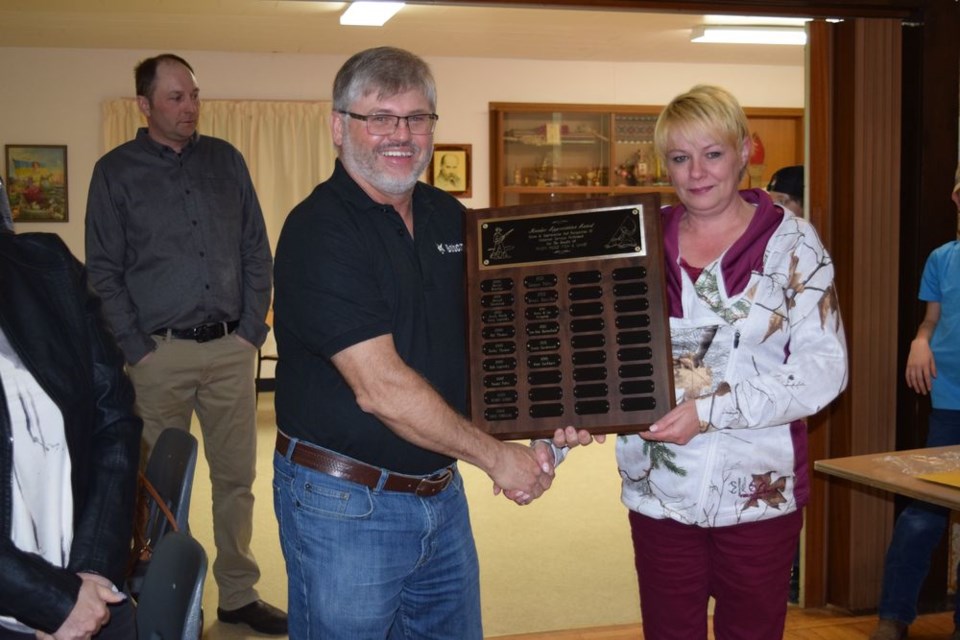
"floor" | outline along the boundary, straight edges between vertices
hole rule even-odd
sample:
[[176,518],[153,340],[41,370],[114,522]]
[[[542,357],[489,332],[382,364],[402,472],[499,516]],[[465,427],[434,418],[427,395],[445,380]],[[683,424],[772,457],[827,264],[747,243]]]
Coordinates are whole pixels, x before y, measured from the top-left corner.
[[[285,568],[279,545],[276,522],[272,509],[272,456],[275,434],[275,421],[271,393],[261,393],[258,411],[258,467],[254,493],[256,497],[253,549],[263,573],[258,587],[263,598],[272,604],[285,608],[287,603]],[[802,609],[790,607],[784,640],[862,640],[868,637],[876,622],[875,616],[852,616],[833,609]],[[209,513],[210,503],[209,471],[204,458],[202,438],[191,504],[191,531],[210,553],[214,547]],[[498,640],[637,640],[643,638],[639,624],[510,636],[500,636]],[[216,586],[209,573],[204,593],[204,640],[249,640],[266,637],[253,632],[248,627],[223,624],[216,620]],[[910,628],[910,640],[946,640],[953,630],[952,615],[947,612],[923,616]],[[199,438],[199,428],[195,427],[194,432]]]
[[[868,637],[876,625],[876,617],[872,615],[864,616],[854,616],[832,609],[802,609],[790,607],[783,640],[862,640]],[[643,636],[640,625],[623,626],[507,636],[501,636],[496,640],[642,640]],[[909,640],[947,640],[953,631],[952,612],[921,616],[910,628]],[[712,632],[709,637],[713,639]]]

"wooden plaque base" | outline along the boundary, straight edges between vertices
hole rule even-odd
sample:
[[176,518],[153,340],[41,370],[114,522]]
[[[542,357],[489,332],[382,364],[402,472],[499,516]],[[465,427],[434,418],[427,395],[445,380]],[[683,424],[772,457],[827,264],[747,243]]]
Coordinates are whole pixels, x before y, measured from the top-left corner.
[[556,428],[571,425],[594,433],[637,432],[645,429],[675,404],[664,279],[662,239],[659,224],[659,194],[646,194],[570,202],[540,204],[467,211],[466,237],[468,333],[470,361],[470,404],[473,422],[499,439],[550,437]]

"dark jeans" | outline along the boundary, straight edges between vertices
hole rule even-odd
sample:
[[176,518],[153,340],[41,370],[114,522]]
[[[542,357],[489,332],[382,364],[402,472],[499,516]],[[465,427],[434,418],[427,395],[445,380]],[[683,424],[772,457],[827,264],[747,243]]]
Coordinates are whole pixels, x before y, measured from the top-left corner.
[[[878,612],[881,619],[895,620],[908,624],[912,623],[917,615],[917,603],[920,590],[929,570],[932,554],[947,527],[949,520],[949,509],[914,500],[897,518],[893,535],[886,557],[882,593]],[[960,410],[934,410],[930,414],[927,447],[935,447],[960,444]],[[953,613],[955,625],[960,628],[960,597]],[[958,566],[958,579],[960,579],[960,566]]]

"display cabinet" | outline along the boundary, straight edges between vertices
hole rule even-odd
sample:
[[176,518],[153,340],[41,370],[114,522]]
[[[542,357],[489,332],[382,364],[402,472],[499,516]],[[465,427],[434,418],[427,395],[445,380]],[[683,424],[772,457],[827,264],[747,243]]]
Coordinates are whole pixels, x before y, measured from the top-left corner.
[[[660,193],[662,202],[671,202],[673,191],[667,175],[653,151],[653,130],[661,106],[646,105],[642,106],[490,102],[491,168],[491,207],[563,200],[579,200],[610,195],[652,192]],[[803,110],[788,108],[745,108],[750,124],[751,133],[759,143],[742,186],[766,186],[773,172],[783,166],[803,164]]]

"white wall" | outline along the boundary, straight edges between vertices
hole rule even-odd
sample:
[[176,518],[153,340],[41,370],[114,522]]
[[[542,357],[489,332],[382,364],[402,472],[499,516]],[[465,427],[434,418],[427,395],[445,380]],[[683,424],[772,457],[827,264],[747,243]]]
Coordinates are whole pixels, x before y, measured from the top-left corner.
[[[558,472],[556,487],[541,500],[522,510],[491,494],[491,484],[483,473],[468,467],[465,472],[481,566],[485,629],[488,636],[544,630],[633,623],[640,619],[626,511],[620,504],[612,438],[608,444],[574,452]],[[429,58],[438,83],[440,121],[435,139],[439,143],[469,143],[473,146],[474,197],[464,202],[470,207],[489,205],[488,103],[492,101],[639,104],[662,104],[700,81],[726,86],[748,107],[802,107],[804,103],[804,71],[802,67],[740,66],[622,63],[563,63],[528,60]],[[69,222],[57,224],[19,224],[18,231],[38,230],[58,232],[76,254],[83,257],[83,221],[87,189],[94,161],[101,155],[99,105],[104,99],[133,95],[133,65],[156,51],[73,50],[0,48],[3,89],[0,93],[0,144],[68,144]],[[196,69],[203,96],[210,98],[329,99],[333,75],[346,56],[180,52]]]
[[[473,198],[464,202],[472,207],[488,206],[489,180],[488,102],[496,101],[637,104],[662,104],[699,81],[720,84],[732,90],[745,106],[803,107],[803,67],[793,67],[573,62],[495,59],[429,58],[437,80],[441,118],[435,138],[437,143],[468,143],[473,145]],[[4,144],[67,144],[68,152],[69,223],[19,225],[19,231],[38,230],[58,232],[77,255],[83,257],[83,220],[88,185],[94,162],[102,153],[100,138],[100,104],[105,99],[133,95],[133,65],[156,51],[0,48],[4,90],[0,94],[0,141]],[[333,77],[346,56],[204,52],[177,52],[190,61],[196,71],[204,98],[329,99]]]

